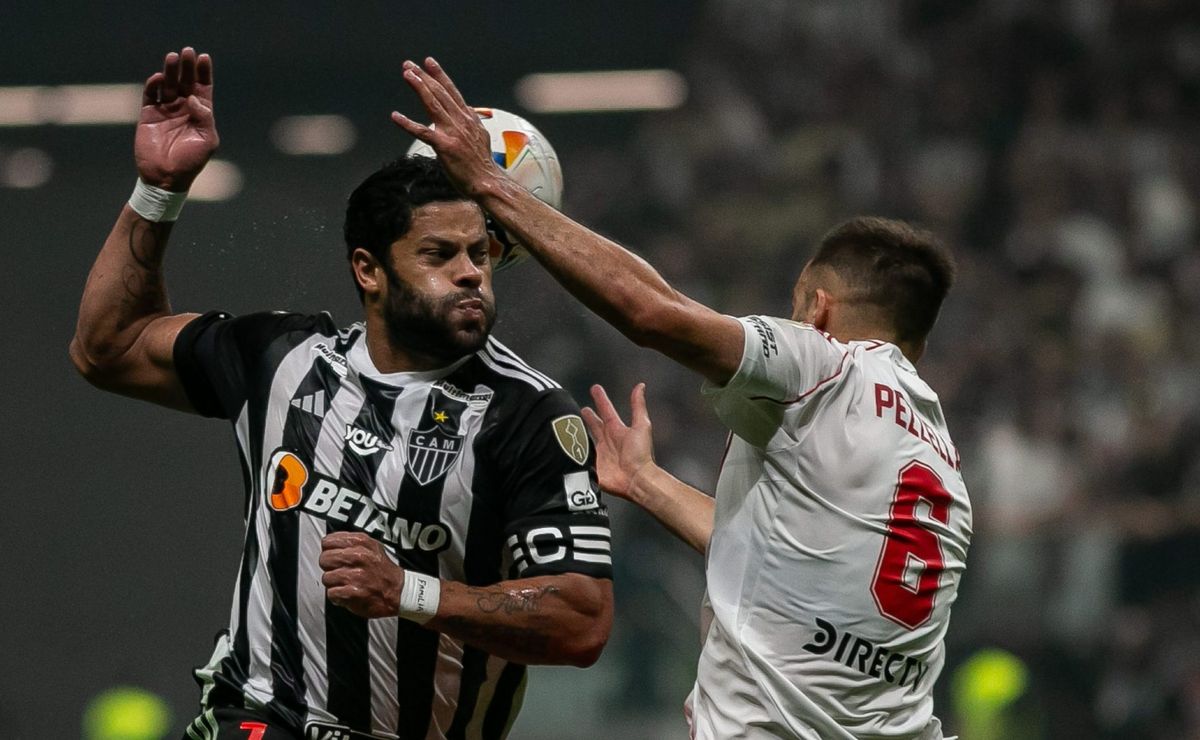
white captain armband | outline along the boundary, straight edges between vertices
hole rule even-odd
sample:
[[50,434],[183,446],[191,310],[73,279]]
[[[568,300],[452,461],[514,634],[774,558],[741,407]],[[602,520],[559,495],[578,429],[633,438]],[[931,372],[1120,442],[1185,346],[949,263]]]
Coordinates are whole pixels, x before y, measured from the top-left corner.
[[405,575],[399,601],[399,616],[422,625],[436,616],[440,600],[440,579],[409,570],[405,570]]
[[187,192],[179,193],[170,191],[147,184],[139,177],[137,181],[133,192],[128,202],[131,208],[141,217],[152,222],[174,222],[178,217],[187,198]]

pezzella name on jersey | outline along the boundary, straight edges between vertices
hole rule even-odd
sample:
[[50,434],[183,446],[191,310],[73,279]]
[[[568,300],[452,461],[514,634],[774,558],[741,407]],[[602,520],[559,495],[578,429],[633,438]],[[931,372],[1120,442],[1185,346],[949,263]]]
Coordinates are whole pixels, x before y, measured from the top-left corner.
[[883,680],[890,684],[915,688],[928,671],[928,665],[920,660],[888,649],[845,630],[840,630],[833,624],[819,617],[815,619],[818,631],[811,642],[803,645],[804,649],[817,655],[827,656],[870,677]]
[[409,520],[381,507],[369,496],[341,485],[339,481],[311,472],[306,464],[290,451],[278,450],[272,457],[266,483],[266,489],[271,509],[281,512],[300,507],[303,511],[329,521],[347,524],[402,550],[418,550],[430,552],[440,552],[449,546],[449,530],[441,522],[427,523]]

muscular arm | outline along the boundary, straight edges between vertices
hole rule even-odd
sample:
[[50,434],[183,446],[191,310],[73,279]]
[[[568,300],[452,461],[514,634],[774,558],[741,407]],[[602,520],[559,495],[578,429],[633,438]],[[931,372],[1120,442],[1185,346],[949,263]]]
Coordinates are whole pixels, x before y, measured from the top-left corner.
[[[172,224],[151,222],[126,205],[122,211],[93,265],[82,297],[76,331],[69,352],[76,369],[90,382],[104,389],[183,410],[192,410],[173,366],[173,344],[181,328],[194,318],[195,314],[171,315],[162,273],[163,257]],[[216,149],[219,141],[212,112],[212,59],[187,47],[180,53],[170,53],[164,58],[163,69],[147,78],[133,146],[140,181],[168,191],[185,192]]]
[[423,126],[395,112],[392,119],[409,133],[431,145],[460,189],[472,196],[542,263],[553,277],[582,302],[639,345],[657,350],[721,385],[728,381],[738,369],[743,349],[743,333],[739,323],[708,308],[675,290],[645,261],[610,240],[578,224],[542,202],[504,174],[491,158],[488,134],[440,66],[428,59],[425,70],[410,62],[405,64],[405,79],[421,98],[435,127]]
[[[504,581],[484,588],[446,580],[440,581],[441,593],[437,613],[424,626],[449,635],[502,658],[524,664],[551,664],[585,666],[595,663],[608,638],[612,621],[612,582],[579,574],[562,574]],[[324,537],[319,563],[324,572],[322,580],[331,601],[367,618],[397,617],[406,571],[390,560],[381,544],[362,532],[337,532]]]
[[438,614],[425,625],[429,628],[447,634],[504,659],[524,664],[589,666],[597,660],[607,640],[612,624],[612,583],[576,573],[505,581],[484,588],[443,580]]
[[104,389],[184,410],[191,410],[186,395],[174,372],[172,354],[175,336],[195,314],[172,315],[166,293],[162,270],[163,255],[171,227],[171,223],[153,223],[141,218],[126,204],[90,272],[81,302],[75,335],[70,346],[70,356],[76,368],[89,382]]
[[724,384],[734,375],[741,361],[744,341],[742,328],[736,320],[712,310],[674,289],[649,263],[614,242],[586,228],[542,202],[509,177],[494,180],[478,197],[478,202],[530,251],[553,277],[584,304],[640,346],[651,348],[694,370],[717,384]]

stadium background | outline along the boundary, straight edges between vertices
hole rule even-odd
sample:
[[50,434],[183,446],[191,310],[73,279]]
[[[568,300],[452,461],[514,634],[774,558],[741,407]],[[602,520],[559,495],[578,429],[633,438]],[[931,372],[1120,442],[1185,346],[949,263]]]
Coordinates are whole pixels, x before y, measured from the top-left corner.
[[[188,204],[168,255],[168,283],[176,310],[329,309],[345,323],[358,315],[339,237],[344,196],[368,172],[409,145],[385,114],[419,109],[398,75],[402,59],[432,52],[453,72],[469,100],[527,113],[553,142],[565,166],[567,212],[641,252],[682,290],[728,313],[786,313],[791,281],[823,229],[863,211],[920,220],[955,245],[962,270],[921,370],[943,397],[976,507],[976,539],[949,638],[949,663],[938,688],[939,714],[967,740],[983,738],[1200,738],[1200,537],[1200,254],[1196,251],[1200,177],[1200,6],[1183,0],[742,0],[549,3],[526,0],[504,3],[5,3],[0,9],[0,86],[140,82],[168,51],[189,43],[215,55],[221,156],[242,171],[241,191],[226,201]],[[4,485],[0,543],[0,737],[76,738],[87,701],[108,686],[137,685],[163,696],[174,714],[173,738],[196,706],[188,668],[204,659],[227,612],[240,544],[241,485],[231,434],[223,426],[95,392],[73,373],[65,353],[86,271],[133,182],[132,126],[0,125],[0,289],[7,318],[0,383]],[[678,709],[693,675],[701,562],[621,501],[613,505],[619,607],[611,644],[593,670],[536,669],[514,738],[684,738]],[[711,490],[724,433],[698,397],[698,379],[625,341],[574,303],[532,264],[498,277],[501,338],[584,400],[588,383],[602,382],[618,395],[647,380],[660,460],[691,482]],[[668,112],[530,115],[513,96],[514,81],[534,71],[673,68],[688,80],[687,103]],[[287,156],[271,143],[275,121],[296,114],[341,114],[357,130],[354,146],[338,156]]]

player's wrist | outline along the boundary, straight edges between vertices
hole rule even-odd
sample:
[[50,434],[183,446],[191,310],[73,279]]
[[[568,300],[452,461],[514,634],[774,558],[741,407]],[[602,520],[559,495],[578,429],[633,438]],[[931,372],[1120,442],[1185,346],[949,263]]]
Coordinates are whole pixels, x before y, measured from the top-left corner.
[[146,182],[143,178],[139,177],[128,201],[130,208],[142,218],[155,223],[170,222],[177,220],[185,202],[188,194],[186,189],[181,192],[175,191]]
[[661,495],[662,487],[657,483],[663,471],[652,459],[640,465],[629,477],[628,497],[632,502],[644,508],[652,508],[656,498]]
[[504,202],[510,202],[513,198],[529,193],[526,189],[514,180],[494,163],[490,163],[490,167],[486,170],[472,178],[469,184],[469,194],[489,211],[488,204],[497,205]]
[[422,625],[437,615],[438,608],[440,603],[441,583],[438,578],[409,570],[403,569],[403,580],[398,601],[398,616]]

